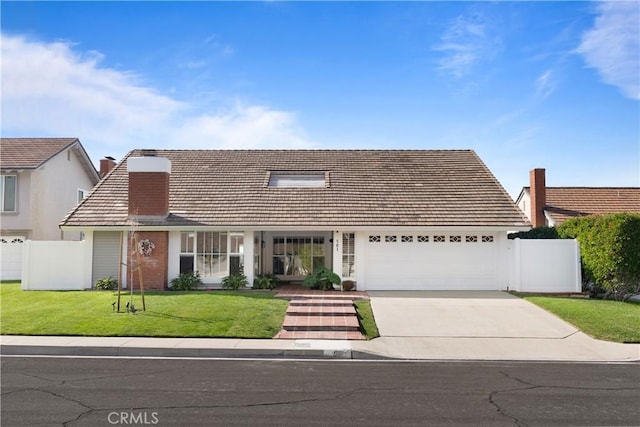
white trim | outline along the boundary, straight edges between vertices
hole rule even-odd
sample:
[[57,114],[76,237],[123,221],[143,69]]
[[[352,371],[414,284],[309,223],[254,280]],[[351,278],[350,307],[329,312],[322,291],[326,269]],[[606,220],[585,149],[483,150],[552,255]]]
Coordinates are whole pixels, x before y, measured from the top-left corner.
[[127,172],[160,172],[171,173],[171,162],[167,158],[161,157],[129,157],[127,160]]
[[[269,232],[278,231],[299,231],[303,232],[326,231],[334,231],[337,229],[347,229],[350,231],[373,231],[377,232],[392,231],[397,233],[404,232],[419,232],[424,231],[429,233],[440,232],[446,233],[455,231],[460,232],[481,232],[490,233],[503,232],[526,231],[530,230],[531,226],[492,226],[488,225],[446,226],[392,226],[386,225],[376,226],[372,225],[354,226],[351,225],[345,226],[338,224],[330,226],[271,226],[249,225],[245,226],[239,225],[210,225],[194,226],[184,225],[168,226],[162,225],[154,226],[136,225],[137,231],[218,231],[237,232],[252,231],[256,232],[263,231]],[[59,227],[64,231],[89,230],[101,231],[110,230],[116,231],[121,230],[129,230],[131,226],[66,226]]]

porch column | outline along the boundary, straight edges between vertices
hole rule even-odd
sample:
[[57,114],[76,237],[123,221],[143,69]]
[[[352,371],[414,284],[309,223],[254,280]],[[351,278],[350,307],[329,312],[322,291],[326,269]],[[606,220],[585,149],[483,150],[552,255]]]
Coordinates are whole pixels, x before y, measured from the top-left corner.
[[332,250],[333,254],[332,259],[333,259],[332,266],[332,271],[342,278],[342,231],[333,231],[333,239]]
[[254,275],[254,231],[252,230],[250,231],[244,231],[243,242],[244,269],[244,275],[246,276],[248,283],[248,287],[253,287]]

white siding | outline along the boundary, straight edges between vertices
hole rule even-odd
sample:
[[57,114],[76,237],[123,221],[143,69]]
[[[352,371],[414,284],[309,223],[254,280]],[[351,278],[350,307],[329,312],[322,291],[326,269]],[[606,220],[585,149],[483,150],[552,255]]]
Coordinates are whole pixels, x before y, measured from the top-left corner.
[[120,240],[121,232],[111,232],[97,231],[93,233],[93,256],[92,285],[99,279],[112,276],[116,281],[118,278],[118,270],[120,263]]

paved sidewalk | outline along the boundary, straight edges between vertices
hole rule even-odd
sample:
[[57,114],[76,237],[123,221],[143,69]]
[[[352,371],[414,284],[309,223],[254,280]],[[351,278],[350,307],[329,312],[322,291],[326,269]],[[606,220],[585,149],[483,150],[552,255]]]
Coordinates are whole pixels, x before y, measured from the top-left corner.
[[382,337],[369,341],[306,340],[279,340],[179,338],[78,337],[0,336],[1,355],[49,355],[147,357],[188,357],[281,358],[379,359],[435,360],[567,361],[594,362],[640,362],[640,344],[621,344],[595,340],[580,332],[561,339],[545,338],[467,338],[419,337]]

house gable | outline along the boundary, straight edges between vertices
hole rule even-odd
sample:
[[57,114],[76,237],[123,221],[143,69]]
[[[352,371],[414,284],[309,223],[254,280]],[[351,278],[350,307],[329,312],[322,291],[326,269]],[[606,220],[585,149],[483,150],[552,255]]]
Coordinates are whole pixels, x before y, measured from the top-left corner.
[[80,196],[88,193],[98,181],[98,174],[79,140],[75,138],[0,138],[1,164],[2,175],[12,175],[16,177],[16,211],[2,214],[2,234],[18,234],[33,239],[57,240],[62,237],[57,223],[78,203]]

